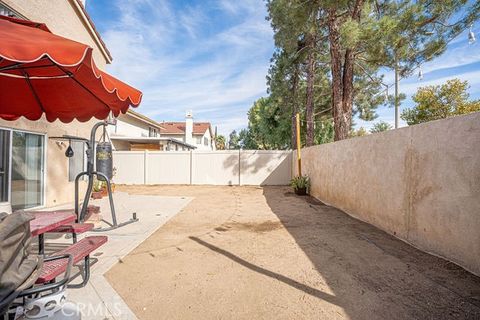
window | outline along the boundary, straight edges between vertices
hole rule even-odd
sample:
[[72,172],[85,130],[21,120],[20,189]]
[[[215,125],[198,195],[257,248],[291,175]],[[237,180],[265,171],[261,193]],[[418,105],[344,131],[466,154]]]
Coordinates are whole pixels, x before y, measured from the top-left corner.
[[198,137],[196,137],[196,144],[201,144],[202,142],[202,137],[200,136]]
[[149,127],[149,135],[147,136],[152,137],[157,137],[158,135],[158,130],[155,128]]
[[204,137],[204,145],[207,146],[209,145],[209,142],[207,137]]
[[5,5],[1,3],[0,4],[0,15],[12,17],[19,18],[23,18],[21,15],[16,12]]
[[70,145],[74,153],[73,157],[69,157],[69,181],[74,181],[77,175],[81,172],[86,171],[85,146],[84,142],[78,141],[71,141]]

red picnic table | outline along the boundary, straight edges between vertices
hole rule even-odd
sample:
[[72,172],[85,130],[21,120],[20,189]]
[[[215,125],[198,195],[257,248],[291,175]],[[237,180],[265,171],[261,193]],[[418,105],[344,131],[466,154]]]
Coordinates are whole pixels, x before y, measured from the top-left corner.
[[[73,210],[58,210],[54,211],[47,211],[27,212],[36,217],[30,223],[30,233],[33,237],[38,236],[38,252],[43,255],[45,245],[44,234],[48,232],[60,230],[64,227],[70,231],[76,232],[77,228],[81,232],[92,229],[93,225],[88,223],[82,224],[75,224],[76,216]],[[89,236],[61,251],[55,253],[55,256],[60,257],[67,255],[71,255],[71,263],[75,264],[84,258],[83,278],[82,282],[78,284],[70,285],[70,287],[80,288],[86,285],[90,277],[90,253],[107,242],[107,236]],[[43,264],[42,271],[36,282],[37,284],[50,282],[68,269],[69,260],[64,257],[59,259],[50,257],[45,259],[45,263]]]
[[[39,242],[39,254],[44,254],[44,234],[48,232],[62,232],[63,229],[69,232],[82,232],[90,230],[94,224],[75,224],[76,216],[73,210],[58,210],[56,211],[30,212],[35,218],[30,221],[30,228],[31,236],[38,236]],[[83,282],[68,286],[72,287],[81,288],[88,282],[90,275],[90,253],[108,241],[107,236],[88,236],[64,249],[55,253],[55,256],[60,257],[67,255],[71,255],[71,261],[74,265],[84,258]],[[50,282],[67,270],[69,261],[66,257],[58,259],[50,257],[51,258],[45,258],[42,272],[39,276],[36,282],[36,284]]]
[[32,236],[38,236],[39,242],[39,253],[42,254],[44,253],[44,234],[61,226],[75,222],[76,216],[72,210],[57,210],[59,211],[37,212],[29,212],[36,217],[30,221],[30,231]]

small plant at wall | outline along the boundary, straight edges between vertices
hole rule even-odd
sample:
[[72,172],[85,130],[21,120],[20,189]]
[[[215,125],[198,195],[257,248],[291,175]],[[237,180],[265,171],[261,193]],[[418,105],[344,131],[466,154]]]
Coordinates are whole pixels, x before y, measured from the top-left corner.
[[103,181],[99,180],[95,178],[94,177],[93,187],[93,191],[95,192],[99,192],[106,187],[106,183]]
[[106,187],[106,182],[104,181],[99,180],[95,178],[94,177],[93,186],[93,190],[91,197],[94,199],[100,199],[105,195]]
[[304,175],[305,176],[297,176],[293,178],[290,182],[290,184],[293,188],[296,194],[299,195],[306,195],[308,190],[310,187],[310,180],[308,176]]
[[116,186],[114,182],[113,181],[114,178],[117,173],[117,168],[115,167],[113,167],[112,172],[111,187],[113,193],[115,190],[115,186]]

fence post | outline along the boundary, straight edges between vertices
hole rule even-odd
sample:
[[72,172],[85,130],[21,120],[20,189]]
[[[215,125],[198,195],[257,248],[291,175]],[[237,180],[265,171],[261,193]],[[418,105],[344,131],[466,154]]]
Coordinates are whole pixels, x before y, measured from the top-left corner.
[[295,167],[296,161],[295,152],[293,149],[290,154],[291,159],[290,164],[290,181],[294,176],[295,178]]
[[238,184],[240,187],[241,183],[241,151],[243,150],[239,149],[238,166],[239,170],[238,168]]
[[190,166],[189,171],[190,181],[190,185],[194,184],[193,183],[193,152],[194,151],[190,150]]
[[147,175],[148,177],[148,150],[144,150],[144,179],[144,184],[147,184],[148,182]]

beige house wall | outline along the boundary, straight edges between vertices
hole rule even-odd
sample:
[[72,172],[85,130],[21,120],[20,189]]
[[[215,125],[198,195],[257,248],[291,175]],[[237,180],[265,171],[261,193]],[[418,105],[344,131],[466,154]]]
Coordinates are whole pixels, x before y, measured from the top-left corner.
[[[65,125],[59,121],[51,123],[42,118],[38,121],[32,121],[22,118],[15,121],[7,121],[0,119],[0,128],[12,128],[46,135],[45,145],[46,157],[46,163],[45,206],[52,206],[73,201],[74,197],[74,183],[68,181],[68,159],[64,154],[68,144],[62,146],[48,137],[59,136],[66,134],[89,138],[91,128],[98,119],[83,123],[75,121]],[[98,42],[94,40],[94,36],[80,16],[80,12],[75,5],[75,0],[44,0],[40,1],[24,0],[0,0],[5,4],[25,17],[30,20],[46,23],[53,33],[87,44],[93,47],[94,60],[98,67],[104,70],[107,63],[107,57],[102,53]],[[85,191],[85,182],[82,182],[81,192]]]
[[303,173],[311,177],[311,194],[322,201],[339,208],[359,219],[370,223],[412,244],[420,249],[441,256],[462,266],[480,276],[480,112],[452,118],[323,145],[302,149]]

